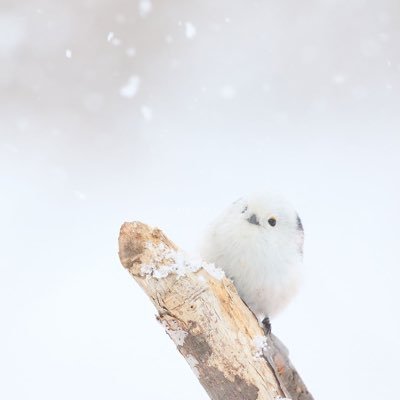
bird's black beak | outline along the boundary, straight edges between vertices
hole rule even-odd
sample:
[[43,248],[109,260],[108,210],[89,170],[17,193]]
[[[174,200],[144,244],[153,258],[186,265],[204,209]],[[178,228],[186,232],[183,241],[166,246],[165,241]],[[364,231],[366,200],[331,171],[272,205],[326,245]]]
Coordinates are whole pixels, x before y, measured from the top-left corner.
[[253,214],[246,220],[250,223],[256,225],[260,225],[259,221],[258,220],[256,215],[254,214]]

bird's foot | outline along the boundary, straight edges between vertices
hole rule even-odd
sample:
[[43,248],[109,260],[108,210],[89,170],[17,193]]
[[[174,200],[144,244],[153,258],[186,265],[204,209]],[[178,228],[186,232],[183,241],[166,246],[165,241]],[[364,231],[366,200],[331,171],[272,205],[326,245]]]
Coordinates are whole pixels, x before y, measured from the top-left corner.
[[262,326],[263,324],[264,331],[267,336],[271,334],[271,325],[269,317],[265,317],[262,321]]

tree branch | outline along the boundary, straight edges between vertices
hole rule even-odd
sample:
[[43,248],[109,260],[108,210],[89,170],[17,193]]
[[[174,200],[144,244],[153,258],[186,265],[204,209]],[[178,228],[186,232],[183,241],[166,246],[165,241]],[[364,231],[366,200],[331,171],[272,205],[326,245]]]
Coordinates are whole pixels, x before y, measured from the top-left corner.
[[119,254],[121,262],[148,295],[157,309],[158,318],[175,344],[190,366],[212,400],[272,400],[286,397],[295,400],[313,400],[311,396],[288,359],[286,348],[273,335],[266,337],[257,320],[240,298],[232,282],[224,276],[222,272],[211,265],[198,261],[191,261],[158,229],[154,229],[139,222],[122,224],[119,239]]

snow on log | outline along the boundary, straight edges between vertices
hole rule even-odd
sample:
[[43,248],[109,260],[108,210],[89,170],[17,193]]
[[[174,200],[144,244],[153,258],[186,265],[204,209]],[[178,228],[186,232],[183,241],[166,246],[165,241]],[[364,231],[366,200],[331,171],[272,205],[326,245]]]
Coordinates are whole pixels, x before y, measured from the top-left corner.
[[126,268],[151,299],[159,314],[158,318],[168,334],[186,360],[212,400],[268,400],[288,398],[294,400],[313,400],[288,358],[286,348],[272,334],[266,337],[256,318],[240,298],[233,284],[220,269],[199,260],[191,260],[171,241],[164,235],[162,231],[139,222],[123,223],[120,231],[119,242],[119,254],[122,265]]

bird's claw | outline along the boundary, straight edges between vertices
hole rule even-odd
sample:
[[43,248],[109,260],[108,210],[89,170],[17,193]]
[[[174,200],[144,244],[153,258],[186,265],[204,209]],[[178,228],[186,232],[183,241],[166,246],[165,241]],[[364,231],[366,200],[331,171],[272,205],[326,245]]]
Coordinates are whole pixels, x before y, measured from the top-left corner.
[[269,317],[265,317],[262,321],[262,326],[263,324],[264,331],[266,335],[270,335],[271,333],[271,325]]

